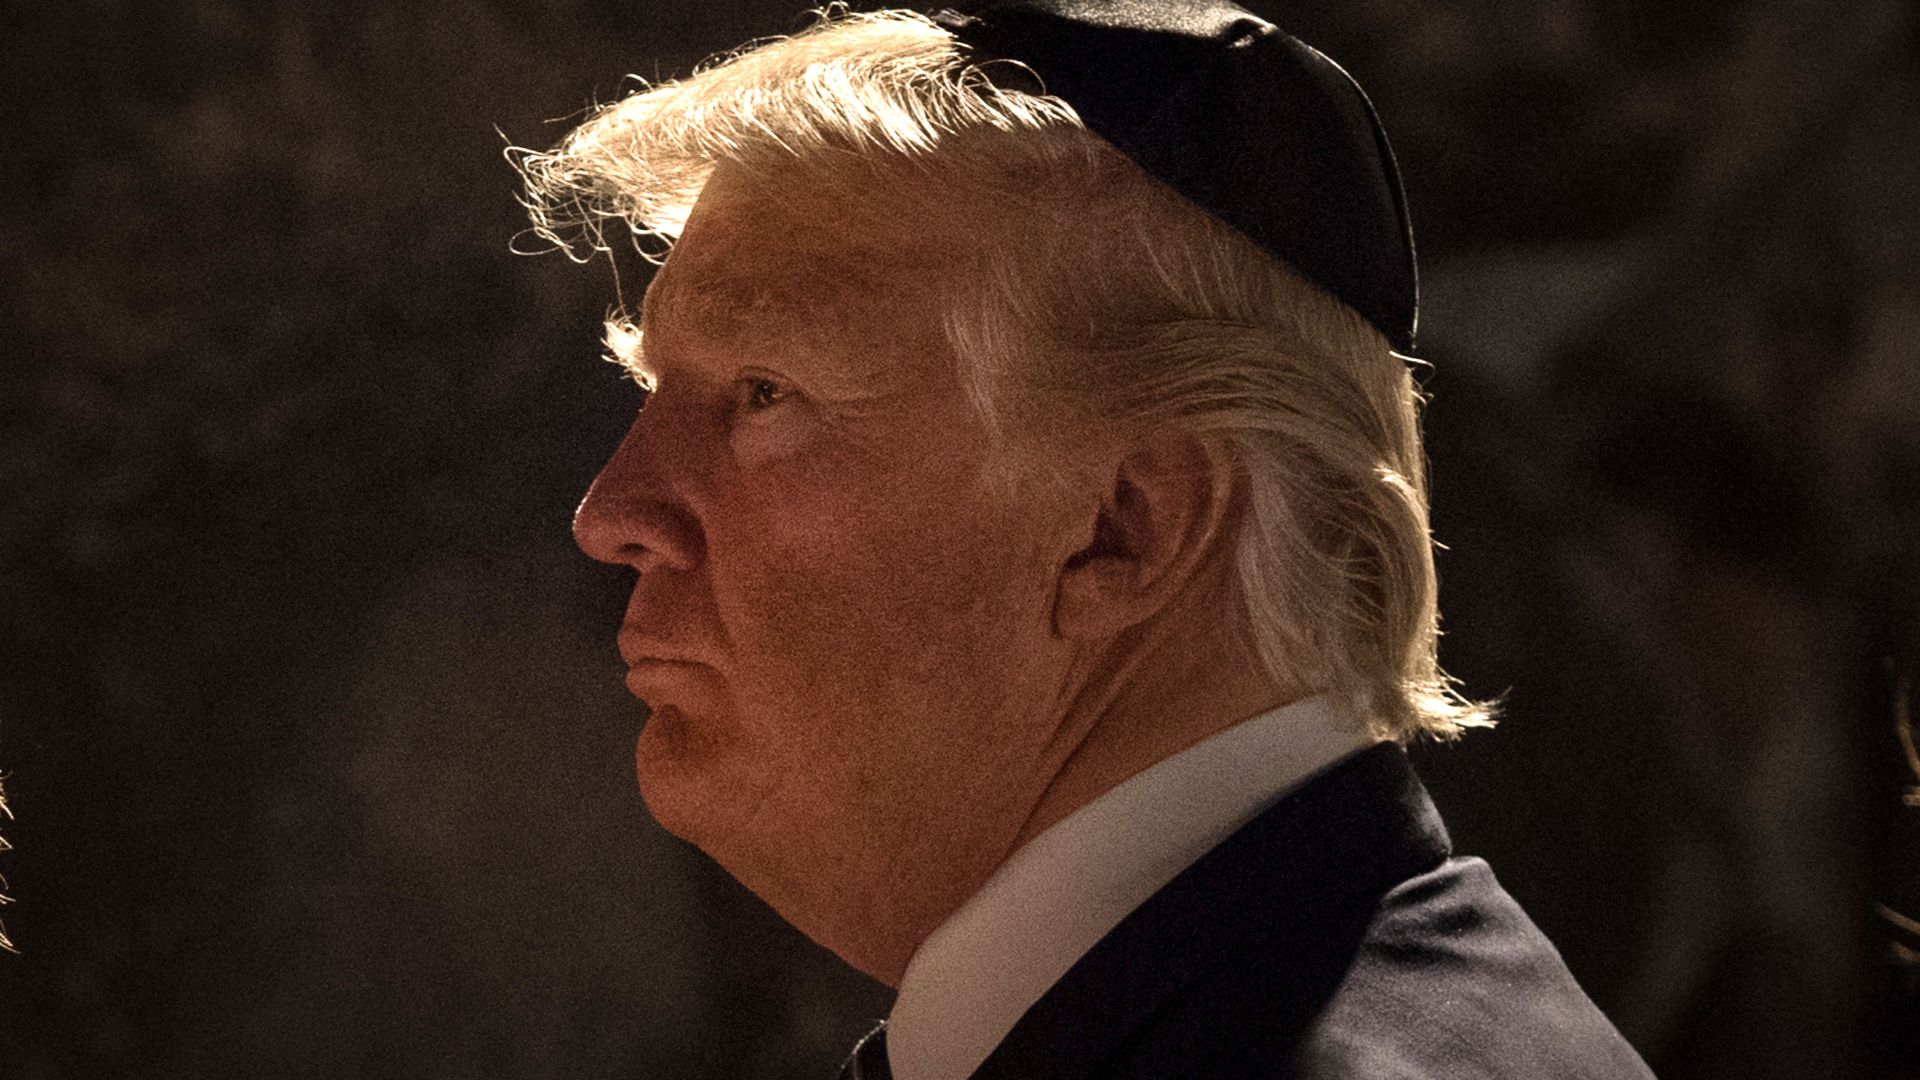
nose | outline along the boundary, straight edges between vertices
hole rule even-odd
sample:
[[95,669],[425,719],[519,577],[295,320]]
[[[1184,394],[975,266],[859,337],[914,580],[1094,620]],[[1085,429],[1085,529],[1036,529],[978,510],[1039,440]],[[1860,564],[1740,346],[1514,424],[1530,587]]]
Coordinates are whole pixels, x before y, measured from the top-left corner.
[[643,573],[653,569],[692,569],[699,564],[702,551],[701,535],[692,513],[674,492],[674,483],[664,462],[650,460],[639,417],[594,480],[574,516],[572,532],[577,545],[588,556],[599,561],[632,566]]

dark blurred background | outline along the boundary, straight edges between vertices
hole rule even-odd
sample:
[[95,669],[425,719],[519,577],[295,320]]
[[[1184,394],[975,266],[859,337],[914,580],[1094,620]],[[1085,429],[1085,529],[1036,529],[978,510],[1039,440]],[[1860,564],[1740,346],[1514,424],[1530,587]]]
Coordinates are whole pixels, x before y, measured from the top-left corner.
[[[549,145],[586,106],[751,37],[798,28],[797,5],[777,2],[72,0],[6,6],[0,37],[0,236],[0,772],[16,821],[0,819],[12,954],[0,953],[0,1077],[826,1077],[890,997],[797,936],[708,862],[649,822],[629,774],[636,715],[612,643],[626,581],[571,549],[569,511],[636,404],[594,342],[611,291],[607,270],[508,252],[522,221],[504,144]],[[1463,850],[1486,855],[1662,1077],[1915,1076],[1920,914],[1920,793],[1894,731],[1920,633],[1920,18],[1900,1],[1325,0],[1251,5],[1339,59],[1372,91],[1406,173],[1426,274],[1423,339],[1449,665],[1474,695],[1506,695],[1501,728],[1416,753]]]

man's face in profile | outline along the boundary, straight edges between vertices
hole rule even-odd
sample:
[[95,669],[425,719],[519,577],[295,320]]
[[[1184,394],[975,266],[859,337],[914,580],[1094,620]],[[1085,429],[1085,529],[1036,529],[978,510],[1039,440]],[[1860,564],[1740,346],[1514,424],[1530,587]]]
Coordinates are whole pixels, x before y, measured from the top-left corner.
[[[885,215],[845,213],[842,196],[772,187],[723,168],[707,186],[642,308],[643,360],[656,388],[580,508],[575,534],[587,554],[639,570],[619,644],[632,690],[653,708],[636,747],[639,782],[650,809],[668,829],[696,843],[814,937],[876,918],[937,921],[1007,850],[1046,778],[1051,718],[1058,714],[1073,654],[1052,628],[1058,569],[1088,538],[1071,535],[1069,506],[998,478],[1003,461],[970,401],[941,320],[956,276],[967,273],[968,230],[956,222],[901,221],[896,227],[860,225]],[[860,886],[883,888],[911,881],[924,906],[909,912],[868,910]]]

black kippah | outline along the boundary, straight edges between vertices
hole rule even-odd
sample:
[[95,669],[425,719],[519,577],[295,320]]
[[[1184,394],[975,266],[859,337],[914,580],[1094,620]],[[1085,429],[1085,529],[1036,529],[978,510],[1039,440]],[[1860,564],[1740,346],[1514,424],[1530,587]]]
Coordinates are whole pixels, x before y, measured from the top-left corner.
[[[1332,60],[1256,15],[1223,0],[998,0],[932,16],[962,42],[997,85],[1054,95],[1070,103],[1090,128],[1162,182],[1238,230],[1366,317],[1400,352],[1412,351],[1417,313],[1417,281],[1411,229],[1396,164],[1372,106],[1357,83]],[[1017,65],[987,63],[1004,60],[1023,65],[1040,79],[1036,87]]]

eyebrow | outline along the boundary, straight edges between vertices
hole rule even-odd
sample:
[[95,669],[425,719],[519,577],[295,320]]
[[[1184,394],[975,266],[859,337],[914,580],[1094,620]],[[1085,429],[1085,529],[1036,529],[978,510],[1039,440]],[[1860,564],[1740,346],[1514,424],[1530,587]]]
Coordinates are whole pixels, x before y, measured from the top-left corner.
[[668,288],[659,287],[660,277],[644,291],[638,313],[622,307],[612,310],[603,322],[602,342],[607,360],[620,366],[642,388],[652,389],[660,376],[656,365],[648,360],[645,343],[647,325],[657,325],[665,308],[672,319],[701,327],[704,337],[724,344],[744,336],[739,330],[715,333],[715,325],[723,322],[737,325],[748,322],[741,312],[755,313],[752,323],[763,321],[760,316],[777,308],[779,291],[761,278],[722,277],[685,284],[677,274],[666,279]]
[[642,388],[651,390],[657,381],[657,373],[646,359],[643,344],[643,331],[631,314],[617,309],[604,319],[602,343],[607,360],[618,365]]
[[832,356],[854,367],[839,374],[869,381],[878,371],[859,369],[860,343],[844,319],[822,319],[829,301],[865,294],[878,299],[886,294],[866,270],[842,263],[818,261],[818,273],[806,273],[790,266],[777,273],[746,274],[716,273],[660,279],[646,291],[637,314],[620,313],[608,319],[608,356],[648,386],[659,371],[647,358],[642,335],[657,338],[663,327],[672,326],[677,337],[682,328],[706,347],[754,353],[776,345],[785,350]]

